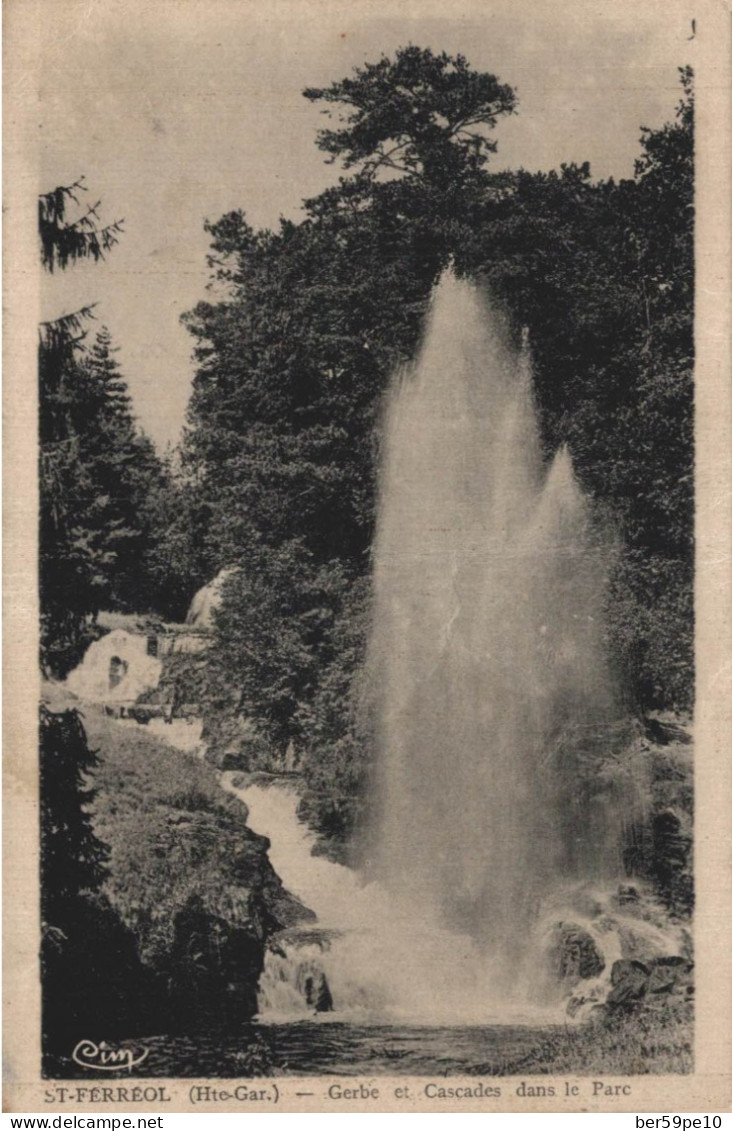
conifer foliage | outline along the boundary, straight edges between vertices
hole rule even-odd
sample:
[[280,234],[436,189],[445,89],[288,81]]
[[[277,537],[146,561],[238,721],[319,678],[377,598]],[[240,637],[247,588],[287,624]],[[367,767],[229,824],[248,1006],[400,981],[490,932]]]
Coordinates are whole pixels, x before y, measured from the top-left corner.
[[[95,304],[91,304],[39,327],[38,365],[39,381],[40,575],[42,664],[49,674],[62,675],[79,660],[100,607],[134,608],[141,589],[148,595],[143,566],[151,535],[151,517],[156,493],[165,487],[166,472],[150,441],[136,428],[128,388],[114,356],[116,351],[108,330],[102,326],[89,346],[88,337]],[[83,258],[98,260],[117,242],[122,222],[98,227],[98,203],[83,213],[77,221],[67,221],[66,207],[84,187],[81,181],[67,188],[59,188],[39,198],[41,261],[46,270],[63,269]]]
[[225,300],[200,304],[185,320],[196,341],[197,362],[185,455],[200,512],[206,514],[206,552],[213,568],[238,565],[228,584],[210,665],[212,683],[230,688],[217,699],[250,716],[276,749],[294,743],[329,827],[349,827],[368,766],[370,742],[356,705],[363,672],[382,398],[390,376],[417,348],[431,287],[446,265],[483,282],[509,315],[517,338],[528,328],[543,441],[547,455],[566,442],[583,486],[623,547],[613,568],[608,607],[609,641],[621,681],[633,708],[688,708],[693,696],[692,635],[693,102],[690,71],[682,70],[683,96],[675,121],[656,131],[645,130],[633,179],[594,181],[587,163],[538,174],[490,171],[494,127],[518,106],[515,93],[493,75],[474,72],[465,60],[410,46],[326,88],[305,90],[336,122],[317,137],[320,148],[346,171],[335,186],[307,202],[301,223],[282,221],[276,231],[255,231],[240,211],[207,226],[212,238],[211,264]]
[[87,192],[85,177],[81,177],[69,186],[58,186],[51,191],[40,195],[38,201],[38,217],[42,264],[45,269],[51,273],[81,259],[91,258],[98,262],[116,244],[123,229],[124,220],[115,221],[105,226],[99,226],[99,215],[100,201],[88,206],[76,219],[70,220],[67,215],[69,202],[81,208],[81,194]]

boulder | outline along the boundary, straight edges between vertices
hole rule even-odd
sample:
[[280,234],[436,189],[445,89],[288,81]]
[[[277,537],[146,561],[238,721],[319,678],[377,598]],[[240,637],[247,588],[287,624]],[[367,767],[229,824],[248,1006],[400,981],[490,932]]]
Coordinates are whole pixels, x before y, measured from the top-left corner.
[[606,1005],[610,1007],[626,1007],[631,1006],[645,996],[649,985],[650,967],[637,960],[620,959],[613,963],[611,971],[611,990],[606,1000]]
[[657,993],[670,992],[674,989],[677,978],[677,972],[674,967],[662,966],[657,966],[652,970],[647,983],[647,993]]
[[214,615],[221,605],[223,594],[223,587],[226,581],[240,570],[236,567],[228,567],[221,570],[212,581],[197,591],[192,600],[186,618],[186,624],[201,629],[210,629],[214,627]]
[[321,976],[315,999],[315,1010],[317,1013],[333,1011],[333,998],[324,972]]
[[680,993],[687,992],[690,985],[693,968],[693,964],[680,956],[670,956],[656,959],[652,962],[647,987],[647,993]]
[[596,941],[588,931],[576,924],[563,922],[556,925],[553,943],[550,953],[550,960],[552,969],[559,981],[573,987],[578,981],[598,976],[605,969],[605,960],[598,948]]
[[333,1012],[333,1000],[326,976],[318,964],[308,959],[301,964],[296,975],[295,984],[307,1004],[317,1013]]
[[167,976],[173,1017],[178,1024],[186,1028],[211,1025],[222,1026],[236,1025],[256,1015],[258,982],[263,960],[263,940],[255,922],[237,925],[208,911],[199,897],[192,896],[181,910],[176,913],[173,922],[174,937],[167,959]]
[[146,725],[154,718],[165,718],[165,710],[162,706],[153,704],[136,704],[129,706],[123,706],[121,709],[121,717],[133,720],[139,724]]
[[651,968],[650,966],[638,960],[621,959],[614,962],[611,971],[611,985],[615,986],[631,977],[643,976],[645,979],[649,976]]

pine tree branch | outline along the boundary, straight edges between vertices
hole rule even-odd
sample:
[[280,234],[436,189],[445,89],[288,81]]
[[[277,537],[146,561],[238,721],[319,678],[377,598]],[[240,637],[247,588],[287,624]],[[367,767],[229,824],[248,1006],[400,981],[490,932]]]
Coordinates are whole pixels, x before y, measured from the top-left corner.
[[94,309],[98,303],[91,303],[74,312],[64,315],[57,319],[39,323],[39,343],[42,349],[49,351],[71,348],[78,344],[86,337],[87,331],[84,324],[86,320],[95,319]]

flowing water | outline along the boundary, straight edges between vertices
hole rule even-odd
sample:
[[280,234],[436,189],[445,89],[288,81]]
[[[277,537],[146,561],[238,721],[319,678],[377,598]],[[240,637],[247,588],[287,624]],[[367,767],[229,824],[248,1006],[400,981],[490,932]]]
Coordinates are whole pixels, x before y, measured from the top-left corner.
[[[234,786],[240,775],[224,774],[224,785],[245,803],[249,811],[248,826],[271,840],[269,857],[284,886],[317,914],[315,924],[282,932],[268,950],[259,993],[259,1019],[280,1024],[317,1017],[323,1022],[378,1023],[385,1021],[440,1025],[513,1021],[556,1022],[557,1011],[518,1006],[513,1010],[499,1010],[486,994],[481,957],[471,937],[420,916],[420,908],[376,882],[366,883],[355,871],[314,854],[315,837],[297,817],[299,795],[295,786],[286,782]],[[327,1010],[316,1012],[323,977],[331,1000]]]
[[116,628],[91,644],[78,667],[68,675],[65,684],[67,690],[84,702],[115,704],[133,704],[142,693],[155,688],[159,681],[162,669],[161,659],[147,654],[148,643],[145,635]]

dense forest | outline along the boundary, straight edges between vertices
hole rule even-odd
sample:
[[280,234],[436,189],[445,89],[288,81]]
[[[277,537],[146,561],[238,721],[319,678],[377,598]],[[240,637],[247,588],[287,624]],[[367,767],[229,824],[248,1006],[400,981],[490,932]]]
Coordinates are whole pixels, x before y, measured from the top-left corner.
[[611,530],[618,546],[608,592],[608,641],[629,710],[688,709],[692,699],[693,437],[693,105],[691,72],[681,70],[682,95],[674,123],[642,134],[633,180],[595,181],[587,164],[544,173],[489,171],[501,117],[516,111],[515,93],[491,75],[472,72],[466,60],[411,47],[323,90],[305,90],[305,98],[323,103],[337,125],[320,132],[317,145],[345,170],[334,187],[307,202],[302,222],[282,221],[277,231],[254,231],[239,211],[210,224],[212,270],[227,299],[200,305],[185,318],[196,341],[197,366],[183,457],[195,494],[208,572],[239,566],[229,581],[211,662],[211,735],[231,711],[248,715],[274,749],[295,744],[322,828],[343,835],[351,826],[368,773],[372,751],[358,687],[365,654],[382,399],[390,374],[415,354],[432,286],[446,265],[481,282],[509,316],[517,338],[527,328],[546,454],[565,442],[600,523]]
[[[659,130],[642,130],[633,179],[597,181],[586,163],[541,173],[490,170],[503,117],[520,111],[516,93],[491,74],[475,72],[465,59],[410,46],[327,87],[303,92],[329,116],[316,144],[341,172],[332,188],[305,202],[301,221],[282,220],[277,230],[254,230],[241,210],[209,223],[211,271],[221,300],[203,302],[183,317],[195,341],[196,373],[181,452],[163,460],[137,426],[110,336],[103,328],[90,343],[87,311],[70,323],[42,329],[40,346],[42,662],[49,673],[61,676],[76,662],[102,607],[181,619],[196,587],[231,566],[206,672],[209,741],[239,715],[254,724],[264,749],[296,752],[309,789],[306,803],[323,831],[346,837],[362,803],[371,760],[369,729],[361,708],[382,404],[390,374],[415,355],[432,287],[446,265],[480,282],[529,344],[546,455],[565,442],[597,518],[617,544],[607,599],[607,640],[629,712],[690,709],[693,693],[693,103],[691,71],[683,68],[677,117]],[[94,211],[79,227],[63,215],[77,186],[41,197],[43,265],[65,267],[80,255],[102,256],[121,235],[117,227],[99,228]]]
[[[183,553],[170,550],[170,539],[176,544],[176,518],[184,508],[171,454],[161,457],[135,420],[127,383],[114,356],[117,351],[106,326],[92,335],[96,304],[92,302],[76,311],[40,325],[38,349],[39,405],[39,478],[40,482],[39,561],[41,608],[41,666],[48,675],[64,676],[78,661],[95,633],[96,616],[101,609],[150,610],[172,617],[185,612],[191,581]],[[71,185],[58,187],[39,196],[39,230],[42,267],[51,274],[84,259],[102,260],[123,235],[121,220],[103,226],[99,220],[100,202],[83,209],[84,177]]]

